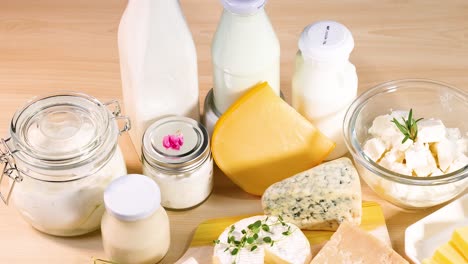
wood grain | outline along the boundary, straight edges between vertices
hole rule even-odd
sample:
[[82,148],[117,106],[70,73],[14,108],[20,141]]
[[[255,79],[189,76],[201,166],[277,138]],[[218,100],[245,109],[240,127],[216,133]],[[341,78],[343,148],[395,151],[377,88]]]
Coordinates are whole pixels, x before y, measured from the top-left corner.
[[[298,37],[304,26],[319,19],[332,19],[342,22],[350,28],[354,35],[356,46],[351,58],[358,71],[360,93],[374,85],[387,80],[411,77],[435,79],[448,82],[468,92],[468,2],[463,0],[383,0],[379,1],[365,0],[269,0],[267,10],[281,43],[281,85],[288,101],[290,97],[290,85]],[[15,110],[33,96],[57,90],[78,90],[95,96],[103,100],[121,97],[121,92],[117,45],[117,26],[127,1],[120,0],[33,0],[0,0],[0,135],[6,135],[9,122]],[[0,206],[0,263],[91,263],[91,256],[104,257],[98,232],[74,239],[51,237],[35,231],[22,220],[12,207]],[[163,263],[174,263],[186,250],[195,227],[201,222],[210,218],[254,213],[261,210],[258,198],[245,194],[217,170],[215,177],[215,190],[206,203],[190,211],[169,212],[172,226],[172,246]],[[201,102],[212,84],[210,54],[210,43],[221,12],[221,6],[218,0],[182,0],[182,5],[196,43],[199,63],[199,75]],[[436,209],[408,212],[400,209],[382,200],[364,185],[363,189],[364,199],[378,201],[382,206],[394,248],[400,253],[404,252],[404,230],[408,226]],[[140,172],[141,169],[128,137],[124,135],[120,140],[130,172]]]

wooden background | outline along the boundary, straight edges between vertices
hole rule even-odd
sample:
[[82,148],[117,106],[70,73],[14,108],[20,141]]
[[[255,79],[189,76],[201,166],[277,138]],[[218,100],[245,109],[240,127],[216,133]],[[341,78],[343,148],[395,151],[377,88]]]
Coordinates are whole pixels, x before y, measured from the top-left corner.
[[[304,26],[317,20],[326,19],[336,20],[348,26],[354,35],[356,45],[351,58],[358,71],[360,92],[384,81],[403,78],[427,78],[448,82],[468,92],[468,1],[462,0],[314,0],[270,0],[267,5],[267,11],[281,43],[281,88],[289,102],[290,96],[290,85],[298,37]],[[9,122],[15,110],[33,96],[57,90],[77,90],[93,95],[103,101],[114,98],[121,99],[121,91],[117,44],[117,26],[127,1],[117,0],[0,0],[0,136],[6,135]],[[91,263],[91,256],[104,257],[99,232],[73,239],[51,237],[35,231],[22,220],[13,208],[0,205],[0,263]],[[215,191],[207,202],[194,210],[181,212],[170,212],[172,228],[172,246],[164,262],[172,263],[181,256],[186,249],[197,224],[208,218],[259,212],[261,208],[257,198],[245,194],[217,171],[215,177]],[[182,0],[181,3],[197,45],[201,102],[212,84],[210,56],[210,44],[221,13],[221,4],[216,0]],[[400,253],[404,253],[404,229],[436,208],[413,212],[403,211],[378,198],[367,186],[363,186],[364,199],[379,201],[383,207],[394,248]],[[141,171],[128,137],[123,135],[120,144],[125,153],[130,173]]]

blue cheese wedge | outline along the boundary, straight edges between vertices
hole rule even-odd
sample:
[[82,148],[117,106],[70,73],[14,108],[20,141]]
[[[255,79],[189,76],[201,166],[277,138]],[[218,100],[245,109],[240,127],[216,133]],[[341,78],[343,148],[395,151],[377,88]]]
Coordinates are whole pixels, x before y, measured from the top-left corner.
[[294,224],[302,229],[311,230],[336,230],[342,222],[347,221],[354,224],[359,225],[361,221],[362,209],[362,200],[359,176],[351,161],[347,158],[340,158],[320,165],[279,182],[272,185],[267,189],[262,197],[262,204],[265,215],[282,216],[285,221]]
[[[213,264],[254,264],[277,263],[309,264],[312,258],[312,255],[309,242],[301,230],[292,224],[280,221],[277,217],[261,215],[243,219],[231,226],[227,227],[219,237],[218,242],[214,247]],[[233,237],[236,240],[240,241],[243,236],[242,230],[248,230],[248,226],[259,220],[269,225],[268,231],[260,229],[257,239],[251,244],[248,243],[234,254],[232,252],[234,248],[227,242],[229,237]],[[263,241],[267,236],[273,243]],[[252,249],[253,244],[257,247]],[[288,235],[283,234],[288,231]]]

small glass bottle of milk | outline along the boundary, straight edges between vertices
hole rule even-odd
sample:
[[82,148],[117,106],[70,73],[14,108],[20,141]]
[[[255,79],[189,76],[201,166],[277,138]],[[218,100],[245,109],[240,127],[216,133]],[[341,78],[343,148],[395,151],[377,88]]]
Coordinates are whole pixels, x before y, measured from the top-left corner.
[[280,44],[264,8],[266,0],[221,0],[224,10],[212,43],[212,47],[211,52],[212,56],[214,85],[213,92],[214,106],[222,115],[230,106],[236,100],[251,87],[260,82],[267,81],[275,92],[280,96]]
[[118,39],[124,106],[132,121],[133,128],[130,136],[139,155],[141,158],[141,146],[143,134],[147,127],[159,118],[170,115],[180,115],[199,120],[199,98],[197,68],[197,57],[194,42],[178,1],[172,0],[130,0],[120,22],[118,34]]
[[335,159],[345,154],[347,150],[344,142],[342,125],[346,110],[357,94],[358,81],[355,67],[349,60],[350,54],[354,47],[354,42],[351,32],[343,25],[334,21],[319,21],[306,27],[300,36],[299,45],[299,50],[296,57],[296,67],[292,82],[292,104],[295,109],[310,121],[323,133],[331,139],[336,142],[336,148],[327,158],[327,160]]

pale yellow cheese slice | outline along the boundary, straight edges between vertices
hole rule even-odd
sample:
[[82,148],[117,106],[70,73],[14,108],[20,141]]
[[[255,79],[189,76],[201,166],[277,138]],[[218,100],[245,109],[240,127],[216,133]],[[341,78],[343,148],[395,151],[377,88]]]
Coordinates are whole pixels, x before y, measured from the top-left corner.
[[468,226],[455,230],[452,236],[451,241],[456,249],[462,254],[467,261],[468,263]]
[[355,264],[404,264],[408,263],[404,258],[399,255],[392,249],[376,238],[362,229],[347,222],[343,222],[339,227],[337,231],[333,234],[331,238],[320,251],[312,261],[311,264],[334,264],[338,263]]
[[322,162],[327,155],[333,150],[335,143],[331,141],[295,110],[274,93],[267,83],[262,83],[252,88],[230,107],[220,118],[215,126],[212,138],[212,153],[217,165],[231,180],[247,192],[256,195],[261,195],[272,184],[315,166]]
[[432,257],[433,261],[437,263],[444,264],[467,264],[468,262],[453,246],[452,242],[447,242],[438,248]]

